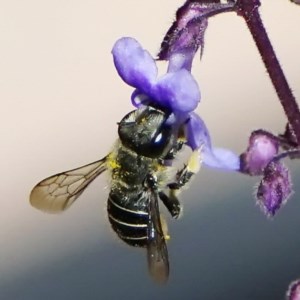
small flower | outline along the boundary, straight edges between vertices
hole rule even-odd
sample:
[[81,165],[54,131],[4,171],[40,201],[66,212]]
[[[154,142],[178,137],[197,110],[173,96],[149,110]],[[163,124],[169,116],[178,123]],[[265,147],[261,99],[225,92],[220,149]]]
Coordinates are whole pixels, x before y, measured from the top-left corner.
[[292,157],[298,155],[299,151],[297,150],[288,150],[283,152],[279,152],[280,143],[281,139],[266,131],[262,130],[258,130],[251,133],[249,140],[249,145],[246,151],[240,155],[241,165],[241,172],[252,176],[255,175],[261,175],[263,176],[257,187],[256,199],[263,212],[269,217],[273,217],[281,207],[285,204],[292,193],[292,185],[290,173],[287,167],[283,164],[282,160],[287,157]]
[[289,286],[288,290],[286,294],[286,300],[300,300],[300,279],[293,281]]
[[252,132],[252,133],[249,139],[249,145],[246,151],[241,156],[241,172],[251,175],[262,175],[265,168],[270,161],[278,154],[279,146],[277,140],[269,134],[260,130]]
[[144,105],[154,104],[170,112],[169,123],[176,127],[183,126],[185,131],[186,139],[186,144],[193,150],[202,148],[203,163],[210,167],[233,170],[239,170],[240,166],[239,157],[230,151],[225,149],[216,149],[212,147],[209,133],[202,119],[194,112],[200,100],[200,91],[197,83],[190,72],[183,65],[182,68],[174,68],[170,67],[173,62],[169,61],[169,66],[168,72],[164,75],[158,78],[158,71],[155,61],[151,56],[148,51],[144,50],[136,40],[132,38],[125,37],[118,40],[115,44],[112,51],[115,66],[120,77],[129,85],[136,89],[132,94],[132,104],[137,107]]
[[121,38],[114,45],[112,52],[116,68],[121,78],[128,84],[137,89],[133,94],[132,100],[134,105],[140,104],[138,100],[142,99],[143,104],[147,98],[148,99],[165,108],[171,109],[174,114],[185,114],[194,110],[197,106],[200,100],[200,91],[196,82],[190,72],[184,69],[174,72],[170,72],[159,78],[156,64],[149,52],[141,48],[140,44],[132,38]]
[[281,161],[274,161],[270,162],[264,171],[264,175],[258,187],[257,194],[257,201],[264,213],[268,216],[273,217],[276,213],[286,202],[289,197],[292,193],[292,184],[289,171]]

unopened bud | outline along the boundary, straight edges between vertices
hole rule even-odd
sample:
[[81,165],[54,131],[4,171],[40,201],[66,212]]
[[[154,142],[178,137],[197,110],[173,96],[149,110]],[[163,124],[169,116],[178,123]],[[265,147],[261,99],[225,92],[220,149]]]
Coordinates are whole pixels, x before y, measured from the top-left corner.
[[251,134],[249,140],[249,144],[247,150],[240,156],[241,164],[241,172],[251,175],[262,175],[266,166],[278,153],[278,142],[269,135],[261,131],[256,131]]
[[286,296],[286,300],[300,300],[300,281],[299,279],[297,280],[292,282],[289,286]]
[[257,201],[264,213],[268,216],[274,216],[283,204],[285,204],[288,198],[292,192],[292,185],[289,170],[285,167],[283,163],[276,161],[277,162],[272,162],[266,167],[264,171],[264,175],[258,187],[257,194]]

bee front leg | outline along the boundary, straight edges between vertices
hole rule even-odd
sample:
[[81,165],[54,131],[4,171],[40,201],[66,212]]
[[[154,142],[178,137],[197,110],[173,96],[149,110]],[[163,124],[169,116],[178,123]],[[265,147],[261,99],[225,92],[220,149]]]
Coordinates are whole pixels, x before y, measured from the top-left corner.
[[168,185],[169,189],[169,196],[162,192],[159,193],[160,198],[171,214],[173,218],[179,218],[182,208],[178,198],[178,195],[183,187],[190,182],[194,175],[199,171],[201,165],[202,159],[201,161],[200,153],[201,149],[195,149],[191,155],[187,163],[182,169],[177,172],[176,177],[176,181]]
[[202,149],[197,149],[192,152],[192,153],[186,165],[176,173],[176,181],[172,183],[171,183],[167,186],[172,190],[178,190],[185,186],[193,177],[199,171],[202,161],[200,154],[201,150]]

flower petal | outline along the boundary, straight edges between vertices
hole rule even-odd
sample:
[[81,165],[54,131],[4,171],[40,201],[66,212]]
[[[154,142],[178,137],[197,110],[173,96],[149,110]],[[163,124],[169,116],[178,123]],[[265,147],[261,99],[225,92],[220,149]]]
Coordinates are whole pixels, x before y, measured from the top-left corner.
[[249,144],[247,150],[243,153],[242,153],[240,157],[241,161],[241,172],[251,175],[259,175],[263,174],[263,172],[268,163],[278,154],[279,149],[279,145],[277,140],[270,134],[264,131],[260,130],[255,130],[251,135],[249,139]]
[[112,52],[115,66],[120,77],[128,84],[144,92],[148,92],[151,88],[151,86],[155,83],[157,76],[157,68],[156,64],[154,60],[151,56],[148,51],[144,50],[141,46],[135,39],[129,37],[125,37],[118,40],[113,47]]
[[203,163],[208,166],[210,167],[222,169],[227,170],[234,170],[238,171],[240,168],[240,160],[238,156],[230,150],[222,148],[210,148],[210,150],[207,146],[203,151]]
[[217,148],[212,148],[210,136],[207,128],[205,124],[201,118],[195,113],[191,113],[189,121],[186,125],[186,134],[187,144],[194,150],[198,148],[202,147],[203,163],[207,166],[215,168],[223,169],[228,170],[240,170],[240,160],[238,156],[231,151],[227,149]]
[[190,116],[189,120],[185,126],[185,134],[187,142],[187,145],[191,147],[192,149],[193,150],[198,149],[202,146],[208,144],[210,145],[210,139],[208,131],[202,119],[195,113],[191,113]]
[[288,290],[286,294],[286,300],[295,300],[300,299],[300,279],[298,279],[290,283]]
[[131,97],[131,101],[134,106],[138,108],[139,107],[143,105],[148,105],[151,101],[151,100],[148,95],[144,94],[145,93],[139,92],[141,91],[137,89],[132,93]]
[[175,113],[187,113],[193,111],[197,106],[200,100],[200,91],[197,83],[191,74],[187,70],[183,69],[173,73],[168,73],[161,77],[158,81],[154,88],[153,95],[160,105],[171,109]]
[[185,53],[175,53],[171,55],[170,55],[168,68],[168,72],[175,72],[180,70],[181,69],[185,69],[189,71],[191,71],[193,59],[195,54],[195,51],[185,51]]

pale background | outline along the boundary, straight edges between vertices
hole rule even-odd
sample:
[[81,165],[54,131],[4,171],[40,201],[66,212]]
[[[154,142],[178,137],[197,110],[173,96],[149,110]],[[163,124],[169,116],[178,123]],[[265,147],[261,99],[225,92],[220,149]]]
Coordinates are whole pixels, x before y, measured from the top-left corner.
[[[171,266],[171,273],[168,285],[161,287],[154,284],[147,275],[145,254],[142,250],[129,248],[116,238],[107,221],[105,206],[108,191],[104,178],[98,179],[69,211],[57,216],[44,214],[31,207],[28,201],[30,190],[40,180],[55,173],[77,167],[96,160],[106,155],[116,137],[117,121],[132,108],[129,99],[132,89],[124,84],[115,72],[110,51],[115,41],[122,36],[133,36],[155,56],[161,41],[172,21],[177,7],[184,2],[177,0],[152,1],[130,0],[125,1],[65,0],[0,0],[0,136],[1,140],[0,223],[0,299],[130,299],[230,299],[249,300],[282,299],[289,282],[300,276],[300,215],[299,162],[290,162],[296,194],[273,221],[267,220],[256,205],[252,195],[254,186],[258,179],[203,169],[191,186],[182,196],[185,210],[183,218],[178,221],[169,220],[171,240],[168,244]],[[206,38],[205,52],[201,62],[196,58],[193,72],[201,87],[202,101],[198,111],[205,120],[212,133],[215,144],[230,147],[240,153],[245,148],[248,135],[253,129],[262,128],[281,133],[285,123],[283,113],[250,35],[242,19],[232,13],[211,19]],[[300,8],[286,0],[263,0],[262,16],[288,79],[298,100],[300,96],[300,37],[299,32]]]

